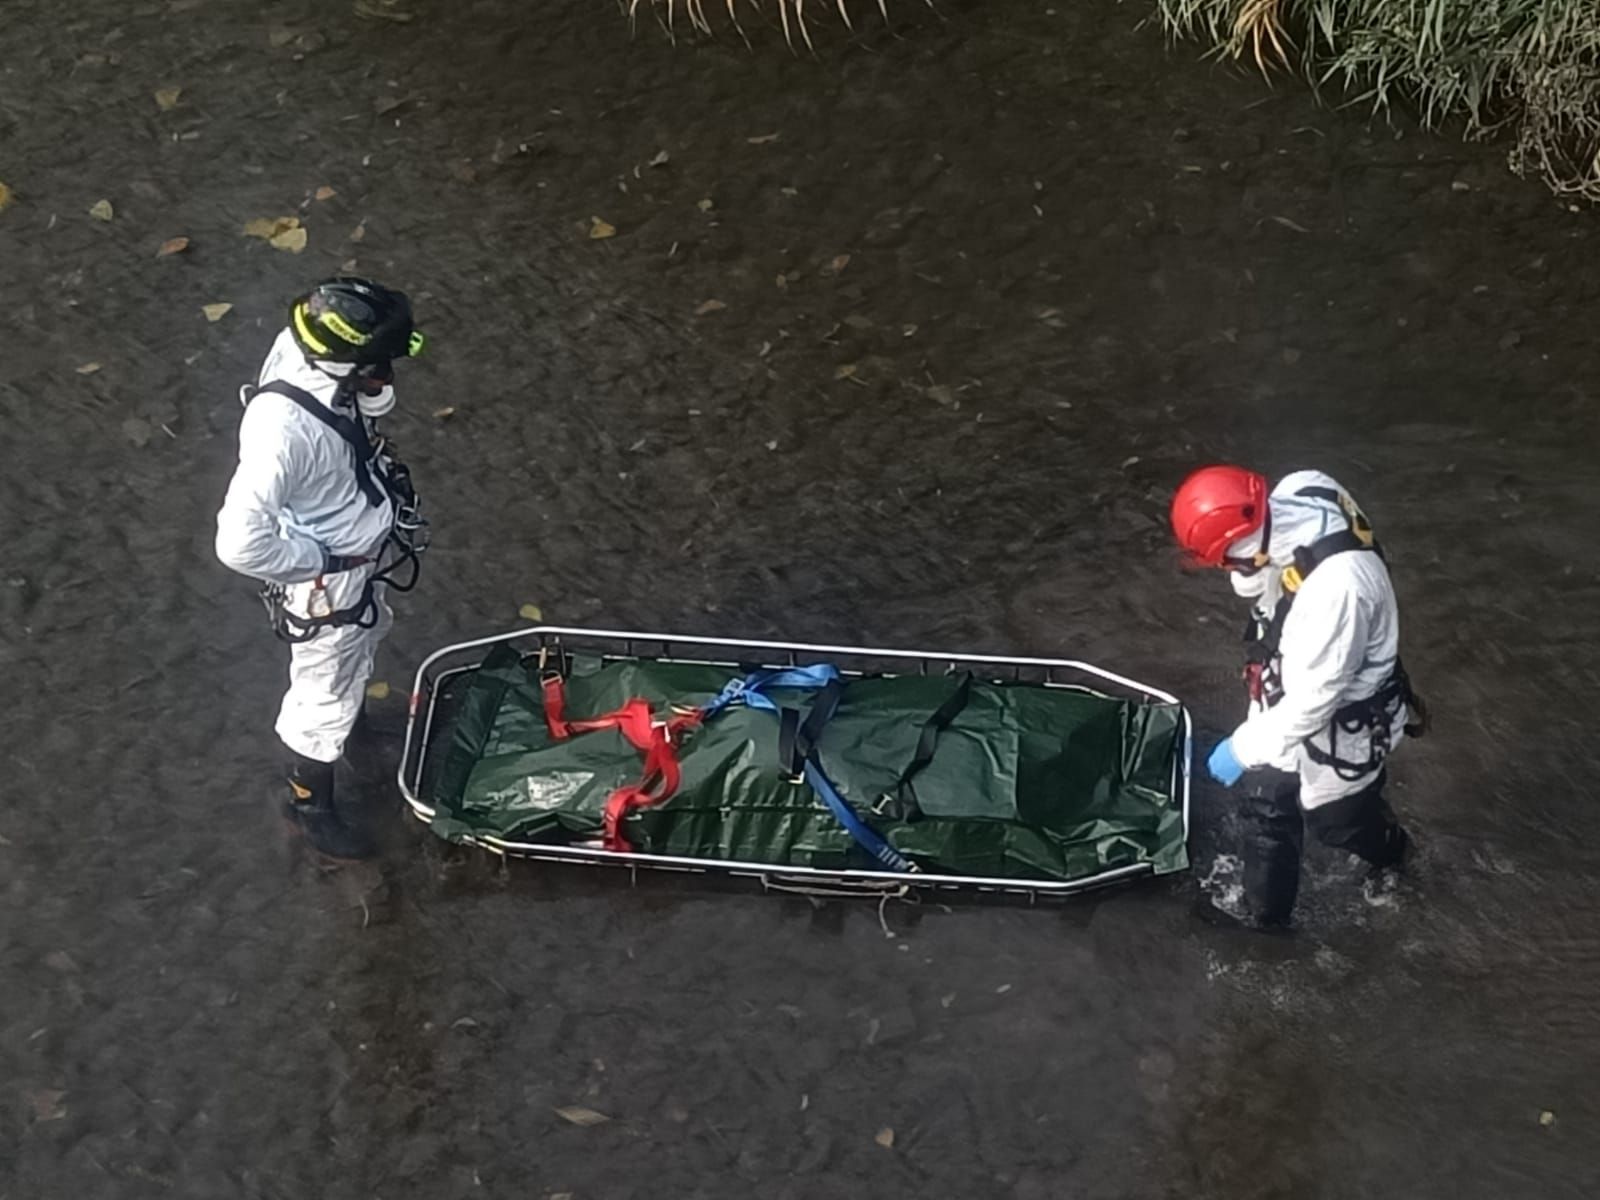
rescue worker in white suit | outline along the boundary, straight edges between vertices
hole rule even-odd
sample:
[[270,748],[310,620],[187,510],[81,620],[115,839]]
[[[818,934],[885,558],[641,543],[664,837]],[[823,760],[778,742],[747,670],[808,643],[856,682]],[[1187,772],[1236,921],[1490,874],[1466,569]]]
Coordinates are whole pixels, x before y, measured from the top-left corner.
[[[291,305],[288,326],[277,336],[254,385],[244,388],[238,464],[217,519],[215,549],[223,565],[261,582],[276,633],[291,644],[290,680],[275,730],[292,755],[284,813],[318,851],[336,859],[361,859],[376,852],[371,837],[334,802],[334,768],[358,724],[377,646],[393,623],[385,588],[410,588],[424,529],[407,472],[379,435],[373,421],[394,408],[392,360],[420,353],[422,344],[406,296],[363,279],[342,276],[319,284]],[[399,582],[395,572],[400,563],[412,567],[410,582]]]
[[1266,927],[1288,925],[1296,897],[1304,826],[1324,843],[1354,853],[1378,873],[1401,866],[1409,841],[1383,797],[1387,756],[1408,733],[1419,734],[1422,711],[1399,659],[1399,613],[1387,565],[1367,518],[1337,481],[1315,470],[1291,473],[1269,491],[1263,476],[1235,466],[1211,466],[1192,473],[1174,495],[1171,512],[1174,534],[1195,563],[1227,570],[1236,594],[1254,601],[1246,642],[1249,711],[1244,721],[1210,753],[1206,770],[1218,782],[1231,789],[1250,773],[1260,785],[1245,803],[1254,825],[1245,854],[1245,898],[1249,922]]

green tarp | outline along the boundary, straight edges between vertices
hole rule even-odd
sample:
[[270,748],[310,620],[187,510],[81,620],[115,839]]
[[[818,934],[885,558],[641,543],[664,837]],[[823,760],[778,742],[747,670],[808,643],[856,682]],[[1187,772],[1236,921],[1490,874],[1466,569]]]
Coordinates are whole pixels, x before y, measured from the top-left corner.
[[[938,735],[931,760],[912,779],[919,814],[900,814],[890,801],[930,718],[960,684],[958,676],[851,677],[817,744],[817,761],[839,791],[887,842],[927,872],[1020,880],[1078,880],[1128,864],[1149,863],[1158,874],[1187,866],[1180,802],[1172,796],[1173,758],[1181,744],[1182,709],[1033,684],[972,681],[967,703]],[[598,838],[605,801],[615,789],[639,782],[643,755],[612,728],[556,740],[547,732],[537,668],[501,646],[467,680],[435,745],[442,755],[424,796],[435,808],[434,830],[449,839],[482,834],[537,843],[591,843]],[[683,778],[676,793],[657,806],[632,811],[621,828],[640,853],[831,869],[877,868],[807,784],[785,780],[779,759],[779,721],[772,713],[734,705],[686,735],[678,749]],[[634,696],[647,698],[659,715],[673,706],[701,706],[741,673],[721,667],[643,660],[576,660],[565,685],[569,720],[609,713]],[[815,692],[774,690],[777,704],[807,712]]]

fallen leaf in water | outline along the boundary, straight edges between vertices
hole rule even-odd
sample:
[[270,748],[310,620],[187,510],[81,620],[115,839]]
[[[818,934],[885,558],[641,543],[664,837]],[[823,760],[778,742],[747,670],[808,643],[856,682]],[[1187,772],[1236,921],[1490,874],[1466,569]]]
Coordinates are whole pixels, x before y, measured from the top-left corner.
[[76,373],[83,375],[90,375],[96,373],[102,369],[100,362],[88,362],[76,368]]
[[1556,1117],[1553,1111],[1547,1110],[1543,1110],[1539,1115],[1539,1122],[1541,1126],[1549,1127],[1555,1123]]
[[591,216],[591,227],[588,235],[591,240],[607,239],[615,236],[617,232],[615,227],[597,216]]
[[383,20],[398,23],[409,23],[414,19],[414,15],[408,11],[399,10],[394,7],[395,0],[355,0],[353,11],[356,16],[369,19]]
[[382,701],[389,697],[391,690],[390,686],[385,680],[373,680],[366,685],[365,692],[366,697],[375,701]]
[[843,364],[835,369],[833,377],[836,380],[840,380],[853,379],[857,376],[858,368],[857,364]]
[[1303,234],[1309,234],[1310,230],[1291,219],[1287,217],[1279,215],[1275,215],[1270,218],[1275,222],[1284,227]]
[[4,211],[14,202],[15,196],[14,192],[4,183],[0,183],[0,212]]
[[841,254],[836,256],[830,261],[829,268],[832,273],[837,275],[843,272],[851,260],[850,254]]
[[915,335],[918,331],[919,327],[915,324],[905,324],[901,330],[903,337],[909,338]]
[[887,1149],[891,1149],[894,1145],[895,1141],[895,1134],[893,1129],[889,1127],[885,1127],[878,1132],[874,1137],[874,1141],[880,1146]]
[[528,603],[522,605],[518,611],[521,618],[534,623],[542,622],[543,618],[542,609],[536,604]]
[[158,108],[162,111],[169,111],[176,107],[183,90],[181,87],[165,87],[156,90],[153,95]]
[[1008,983],[998,986],[995,990],[996,994],[1004,994],[1008,992],[1012,989],[1012,985]]
[[657,167],[669,163],[669,153],[663,149],[657,152],[649,161],[647,165],[650,167]]
[[870,318],[860,314],[849,314],[843,320],[843,324],[858,331],[864,331],[874,329],[874,324]]
[[406,104],[410,97],[384,96],[374,100],[373,107],[375,114],[381,116],[393,111]]
[[274,248],[294,254],[299,254],[306,248],[308,241],[308,234],[306,229],[298,227],[286,230],[270,238],[269,242]]
[[769,451],[776,451],[779,445],[779,441],[776,438],[765,442],[765,448]]
[[243,227],[242,231],[245,235],[269,240],[283,233],[300,227],[299,217],[285,216],[276,218],[260,218],[249,221]]
[[778,141],[782,134],[776,132],[770,134],[747,137],[747,142],[752,145],[760,145],[769,144]]
[[208,322],[215,323],[233,309],[232,303],[213,303],[202,306],[202,311]]
[[695,315],[704,315],[726,309],[727,305],[722,301],[714,299],[708,299],[700,304],[695,310]]
[[109,200],[101,199],[91,206],[88,212],[92,218],[100,221],[109,222],[114,218],[114,209]]
[[366,228],[364,222],[354,228],[348,236],[348,240],[354,242],[361,242],[366,235]]
[[41,1122],[59,1120],[68,1115],[64,1103],[66,1091],[58,1089],[43,1089],[27,1094],[36,1120]]
[[956,999],[956,993],[950,993],[943,996],[940,1001],[942,1008],[949,1009]]
[[295,32],[289,28],[278,27],[269,31],[269,45],[274,48],[279,48],[286,45],[296,37]]
[[336,190],[329,186],[323,186],[316,189],[313,195],[315,200],[321,202],[329,200],[338,194]]
[[190,246],[190,239],[182,236],[169,239],[162,243],[157,253],[158,258],[174,255],[184,252]]
[[573,1124],[586,1127],[608,1122],[610,1118],[604,1114],[582,1106],[555,1107],[555,1113],[563,1119]]
[[926,393],[928,397],[943,406],[952,407],[956,404],[956,397],[952,388],[944,385],[936,385],[928,388]]
[[1120,469],[1126,469],[1140,462],[1141,458],[1137,454],[1126,458],[1120,463]]
[[714,201],[710,198],[704,198],[697,202],[697,206],[701,212],[710,212],[714,207]]
[[444,406],[433,411],[432,416],[437,420],[446,420],[450,418],[455,414],[456,410],[454,406]]

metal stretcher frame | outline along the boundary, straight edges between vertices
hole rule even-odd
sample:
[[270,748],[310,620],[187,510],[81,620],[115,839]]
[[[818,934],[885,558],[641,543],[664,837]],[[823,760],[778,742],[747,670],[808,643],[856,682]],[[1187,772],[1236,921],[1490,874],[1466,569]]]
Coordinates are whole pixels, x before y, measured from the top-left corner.
[[[417,669],[410,698],[406,735],[398,776],[399,788],[415,817],[430,824],[436,810],[421,797],[441,688],[452,677],[476,671],[488,649],[509,643],[526,659],[542,653],[597,655],[607,661],[643,658],[735,668],[759,664],[768,667],[832,663],[846,676],[903,665],[907,674],[967,668],[984,678],[1021,680],[1027,671],[1029,683],[1180,706],[1182,735],[1174,759],[1169,798],[1180,803],[1185,843],[1190,833],[1190,782],[1193,728],[1189,711],[1171,693],[1076,660],[810,644],[540,625],[446,646],[428,656]],[[764,885],[881,893],[903,889],[970,889],[1037,896],[1077,892],[1152,872],[1149,862],[1115,867],[1079,880],[1051,881],[867,869],[831,870],[810,867],[605,850],[598,846],[549,844],[478,834],[462,840],[500,855],[535,860],[728,875],[761,880]]]

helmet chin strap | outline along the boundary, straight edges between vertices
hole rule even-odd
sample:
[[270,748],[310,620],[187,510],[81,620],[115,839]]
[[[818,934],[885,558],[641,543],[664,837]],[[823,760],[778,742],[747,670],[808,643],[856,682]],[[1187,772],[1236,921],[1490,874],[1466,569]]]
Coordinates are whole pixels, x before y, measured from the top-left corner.
[[[1270,501],[1266,507],[1261,525],[1257,532],[1240,541],[1254,541],[1257,547],[1248,553],[1226,554],[1222,564],[1225,568],[1247,574],[1252,574],[1270,564],[1271,520]],[[1227,548],[1232,551],[1239,549],[1240,543],[1235,543]]]

